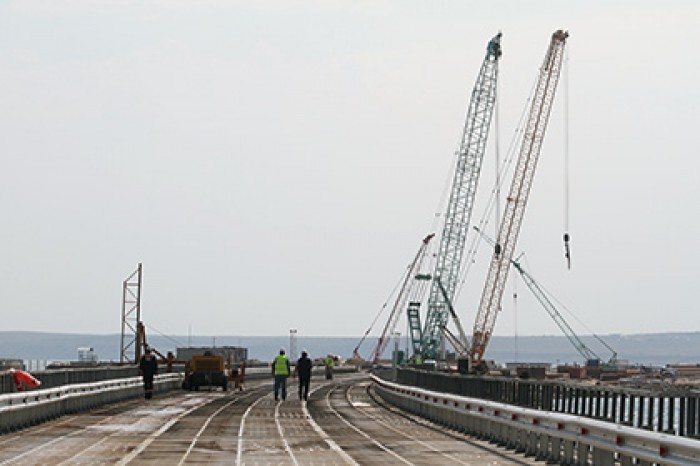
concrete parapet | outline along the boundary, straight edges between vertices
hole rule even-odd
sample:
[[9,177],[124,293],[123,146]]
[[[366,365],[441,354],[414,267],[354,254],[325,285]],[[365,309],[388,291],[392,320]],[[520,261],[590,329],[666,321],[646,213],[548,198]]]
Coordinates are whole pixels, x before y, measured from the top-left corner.
[[[143,386],[141,377],[132,377],[98,382],[67,385],[60,387],[4,395],[0,395],[0,433],[21,429],[44,422],[66,414],[75,413],[132,398],[143,396]],[[180,388],[182,381],[182,376],[178,374],[164,374],[156,376],[154,383],[155,392],[165,392]]]

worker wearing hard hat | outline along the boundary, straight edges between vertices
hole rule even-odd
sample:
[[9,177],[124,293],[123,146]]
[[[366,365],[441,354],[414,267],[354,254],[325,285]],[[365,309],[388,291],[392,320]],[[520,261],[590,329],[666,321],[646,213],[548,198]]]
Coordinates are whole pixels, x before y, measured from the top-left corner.
[[158,363],[155,355],[151,353],[151,348],[145,347],[145,353],[141,358],[139,362],[139,371],[142,377],[144,389],[144,399],[151,399],[153,395],[153,385],[154,377],[158,372]]
[[272,371],[274,378],[274,397],[276,401],[279,400],[279,392],[281,391],[282,400],[286,400],[287,390],[286,385],[288,376],[290,375],[290,365],[289,360],[285,354],[284,348],[281,348],[278,356],[275,357],[272,363]]
[[302,350],[301,356],[298,360],[295,367],[295,373],[299,378],[299,399],[308,400],[308,395],[312,369],[312,361],[308,357],[306,350]]
[[335,364],[334,357],[333,359],[332,355],[328,354],[326,358],[324,358],[325,372],[326,379],[331,380],[332,380],[333,376],[333,368]]

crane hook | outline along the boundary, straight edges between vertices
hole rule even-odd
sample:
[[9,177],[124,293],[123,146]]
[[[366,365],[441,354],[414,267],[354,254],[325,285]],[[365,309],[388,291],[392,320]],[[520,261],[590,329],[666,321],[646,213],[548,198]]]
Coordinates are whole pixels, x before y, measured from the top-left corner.
[[571,266],[570,247],[569,243],[570,237],[568,233],[564,233],[563,239],[564,241],[564,256],[567,262],[567,266],[570,271]]

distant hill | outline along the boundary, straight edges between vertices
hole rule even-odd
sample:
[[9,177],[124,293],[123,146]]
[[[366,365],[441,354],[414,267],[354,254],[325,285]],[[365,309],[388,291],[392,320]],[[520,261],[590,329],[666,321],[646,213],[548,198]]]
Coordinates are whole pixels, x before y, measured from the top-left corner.
[[[28,360],[76,360],[78,347],[93,347],[101,361],[118,361],[120,350],[120,335],[73,334],[6,331],[0,333],[0,358],[14,358]],[[633,363],[661,365],[669,363],[700,363],[700,332],[685,332],[602,336],[603,340],[618,353],[618,358],[628,360]],[[485,356],[500,363],[515,361],[561,363],[584,362],[565,336],[522,336],[517,338],[511,337],[493,337]],[[249,348],[249,358],[270,361],[282,346],[289,351],[289,337],[199,336],[194,337],[149,335],[149,343],[163,353],[173,351],[179,346],[188,346],[188,341],[193,346],[240,346]],[[350,357],[360,337],[303,337],[297,339],[297,350],[306,349],[312,357],[319,357],[330,353]],[[611,353],[591,336],[581,336],[583,342],[604,360],[610,359]],[[367,338],[360,351],[366,358],[376,343],[376,339]],[[385,358],[394,346],[391,342]],[[401,344],[402,349],[406,348],[405,339]]]

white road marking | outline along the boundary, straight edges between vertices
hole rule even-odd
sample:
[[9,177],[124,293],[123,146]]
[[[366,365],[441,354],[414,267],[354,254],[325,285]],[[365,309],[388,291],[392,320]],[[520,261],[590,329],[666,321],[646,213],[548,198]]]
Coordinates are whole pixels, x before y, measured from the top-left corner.
[[[310,423],[312,427],[330,447],[334,451],[338,453],[345,460],[347,464],[359,466],[357,462],[349,455],[336,443],[330,438],[327,434],[315,421],[311,416],[306,406],[306,402],[302,402],[302,410],[306,418]],[[317,387],[310,391],[309,395],[321,388],[329,384],[324,384],[318,387]]]
[[245,420],[248,415],[255,406],[266,397],[261,397],[250,405],[242,417],[239,429],[238,438],[237,450],[236,465],[239,466],[241,465],[243,448],[243,436],[245,425]]
[[[383,421],[378,417],[367,412],[367,410],[359,409],[366,417],[370,418],[375,422],[384,426],[390,430],[410,439],[415,442],[422,445],[427,448],[446,457],[455,462],[465,465],[470,465],[473,463],[465,462],[460,459],[442,451],[427,443],[417,438],[402,431]],[[367,403],[359,402],[351,402],[348,391],[346,394],[346,399],[353,407],[364,406],[368,407],[372,406]]]
[[275,411],[274,415],[275,421],[283,443],[285,450],[290,456],[295,466],[300,466],[296,459],[285,437],[283,429],[279,420],[279,408],[282,402],[283,401],[278,401],[275,407]]
[[193,449],[202,434],[213,418],[226,408],[235,403],[239,401],[241,397],[232,400],[221,407],[209,416],[192,440],[187,450],[183,456],[177,466],[181,466],[185,461]]
[[352,429],[370,441],[384,451],[390,454],[395,457],[402,462],[406,464],[412,465],[413,464],[398,454],[393,451],[374,439],[363,431],[352,424],[333,408],[330,401],[330,394],[335,390],[333,389],[327,393],[326,398],[326,402],[330,410],[343,422]]
[[128,455],[115,464],[123,466],[130,462],[150,445],[155,440],[161,435],[172,427],[176,423],[185,416],[189,414],[200,407],[215,400],[213,398],[198,405],[194,405],[189,409],[181,413],[176,417],[170,420],[159,429],[153,433]]

